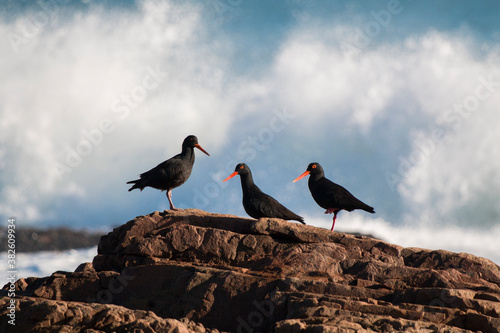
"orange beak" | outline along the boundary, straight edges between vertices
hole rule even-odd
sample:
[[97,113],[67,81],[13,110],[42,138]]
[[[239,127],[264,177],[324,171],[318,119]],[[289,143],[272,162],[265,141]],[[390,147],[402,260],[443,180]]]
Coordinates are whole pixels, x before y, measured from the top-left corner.
[[237,173],[239,172],[235,171],[225,179],[222,181],[224,182],[228,180],[237,175],[239,174]]
[[196,144],[193,146],[197,148],[207,155],[210,156],[209,153],[204,150],[199,144]]
[[295,182],[301,179],[310,174],[310,171],[306,171],[294,180],[292,181]]

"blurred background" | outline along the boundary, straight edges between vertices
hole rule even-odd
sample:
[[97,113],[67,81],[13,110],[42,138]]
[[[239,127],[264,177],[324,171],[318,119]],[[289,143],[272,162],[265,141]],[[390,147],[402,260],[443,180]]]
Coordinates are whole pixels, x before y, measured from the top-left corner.
[[[376,209],[374,215],[361,211],[339,213],[335,231],[366,233],[400,245],[473,253],[500,263],[500,119],[500,2],[412,1],[271,1],[220,0],[198,1],[61,1],[55,0],[25,1],[3,0],[0,11],[0,218],[5,233],[8,218],[14,217],[18,228],[69,227],[103,234],[135,217],[170,207],[164,192],[152,189],[129,192],[126,182],[180,152],[183,139],[193,133],[210,157],[198,151],[190,180],[172,192],[175,206],[246,216],[241,203],[241,186],[238,178],[222,183],[240,161],[249,164],[258,187],[304,218],[308,224],[330,229],[332,218],[312,200],[305,180],[291,183],[312,162],[320,162],[327,176]],[[50,271],[63,268],[60,259],[51,267],[49,255],[41,259],[28,256],[17,262],[33,269],[25,274],[39,274],[41,263]],[[82,260],[92,260],[95,250],[84,249]],[[75,252],[67,252],[68,258],[76,256]]]

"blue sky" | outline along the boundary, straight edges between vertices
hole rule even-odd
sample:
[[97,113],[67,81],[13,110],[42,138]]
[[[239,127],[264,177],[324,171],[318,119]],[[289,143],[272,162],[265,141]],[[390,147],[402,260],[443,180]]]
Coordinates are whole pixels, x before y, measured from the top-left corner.
[[[313,160],[322,164],[328,178],[348,188],[357,197],[374,207],[377,214],[341,212],[336,230],[370,232],[388,240],[415,246],[435,246],[458,251],[475,251],[487,255],[499,250],[493,247],[481,252],[490,237],[500,237],[500,145],[500,55],[499,2],[405,1],[250,1],[238,0],[188,1],[46,1],[34,2],[5,1],[0,14],[0,76],[0,218],[16,217],[19,225],[63,225],[84,228],[97,228],[121,224],[139,215],[169,208],[165,194],[153,189],[129,192],[126,182],[177,153],[185,136],[194,133],[211,157],[198,153],[191,178],[172,193],[175,206],[246,216],[242,206],[239,180],[220,183],[240,161],[250,165],[257,185],[315,226],[329,227],[331,220],[312,200],[305,181],[291,183]],[[471,237],[457,243],[457,237]]]

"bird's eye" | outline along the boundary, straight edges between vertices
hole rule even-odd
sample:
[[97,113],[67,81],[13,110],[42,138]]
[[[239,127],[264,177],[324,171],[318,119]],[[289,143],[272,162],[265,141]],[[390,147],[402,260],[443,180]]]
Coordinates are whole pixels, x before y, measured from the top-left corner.
[[312,167],[313,169],[316,168],[316,165],[313,165]]
[[240,169],[244,169],[244,166],[240,166]]

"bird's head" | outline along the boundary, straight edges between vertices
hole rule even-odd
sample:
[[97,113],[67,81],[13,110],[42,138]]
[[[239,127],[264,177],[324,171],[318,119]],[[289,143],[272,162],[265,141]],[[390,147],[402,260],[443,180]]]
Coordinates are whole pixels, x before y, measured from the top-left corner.
[[250,170],[248,166],[244,163],[240,163],[236,165],[235,170],[234,172],[225,179],[222,181],[224,182],[228,180],[237,175],[241,175],[250,173]]
[[210,156],[208,152],[207,152],[198,144],[198,140],[196,136],[194,135],[188,135],[183,142],[182,146],[183,148],[188,147],[193,148],[197,148],[207,155]]
[[316,162],[313,162],[309,164],[305,172],[303,173],[292,182],[295,182],[305,177],[310,174],[313,175],[319,175],[324,173],[322,168],[320,164]]

